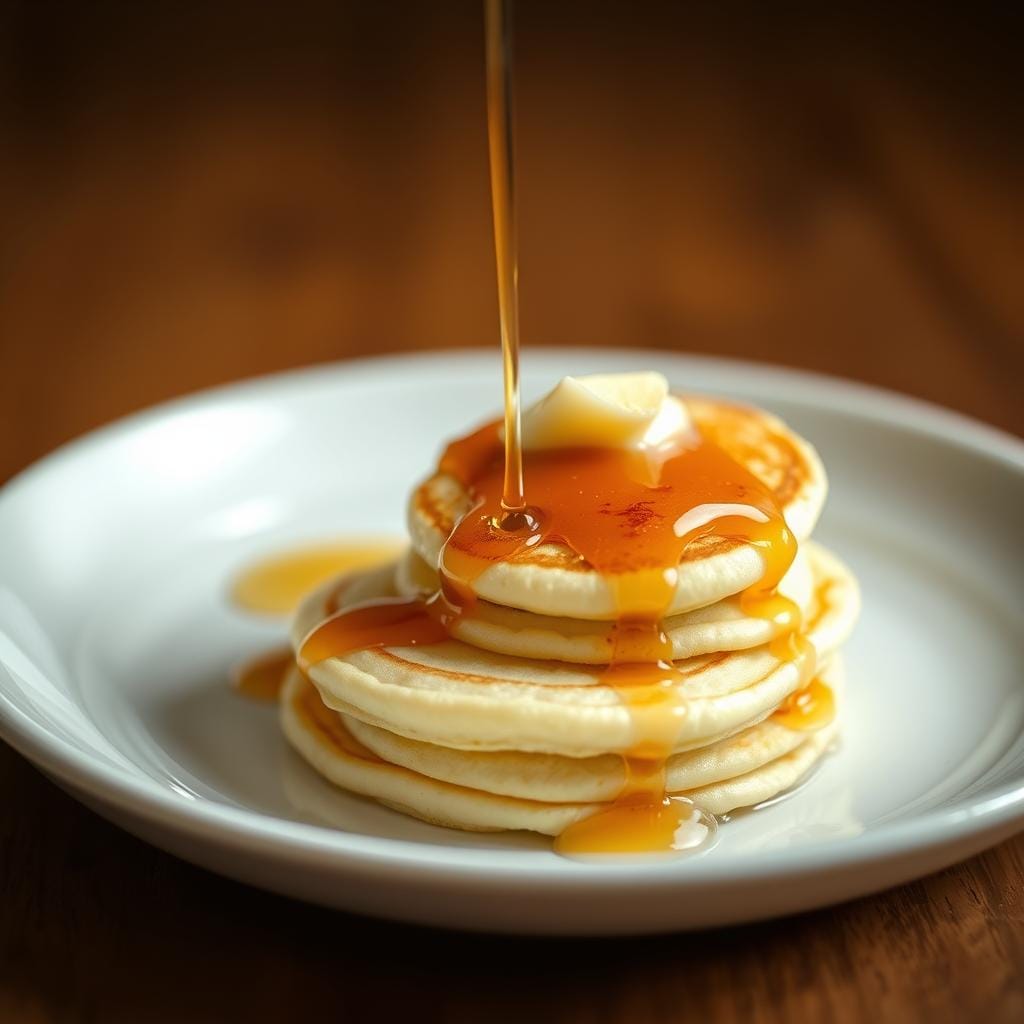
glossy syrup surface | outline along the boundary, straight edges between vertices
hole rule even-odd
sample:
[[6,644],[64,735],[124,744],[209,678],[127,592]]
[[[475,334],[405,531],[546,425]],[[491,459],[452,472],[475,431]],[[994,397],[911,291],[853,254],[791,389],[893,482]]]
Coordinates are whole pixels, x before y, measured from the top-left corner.
[[361,606],[334,612],[311,631],[300,646],[297,661],[303,672],[321,661],[355,651],[381,647],[404,647],[439,643],[449,638],[446,623],[448,612],[443,597],[439,593],[427,600],[412,598],[379,599]]
[[805,731],[813,731],[828,725],[835,716],[835,698],[832,689],[821,678],[814,677],[807,686],[794,692],[773,715],[775,721],[791,729]]

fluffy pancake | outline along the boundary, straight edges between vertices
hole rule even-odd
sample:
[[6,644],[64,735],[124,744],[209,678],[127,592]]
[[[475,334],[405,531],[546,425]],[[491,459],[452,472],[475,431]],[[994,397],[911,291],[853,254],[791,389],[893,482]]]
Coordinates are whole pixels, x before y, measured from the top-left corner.
[[[469,752],[406,739],[348,716],[342,716],[344,727],[355,740],[379,758],[438,780],[502,795],[547,802],[601,802],[615,799],[627,781],[623,758],[611,754],[590,758],[573,758],[517,751]],[[666,791],[672,794],[707,788],[749,773],[791,752],[807,740],[809,734],[790,728],[770,716],[756,724],[700,749],[672,755],[666,765]],[[838,656],[820,676],[835,693],[840,689],[842,671]]]
[[[563,380],[524,422],[526,473],[536,506],[510,521],[501,502],[502,451],[495,423],[450,444],[436,473],[414,492],[408,511],[413,547],[397,564],[343,576],[308,597],[292,622],[292,641],[307,674],[292,671],[280,703],[282,727],[292,746],[330,782],[429,822],[477,831],[527,830],[561,837],[563,851],[609,848],[601,831],[630,847],[667,849],[676,842],[678,819],[665,794],[686,796],[711,814],[759,804],[793,787],[825,752],[835,731],[833,692],[841,678],[838,650],[851,630],[860,605],[856,581],[837,559],[809,540],[828,486],[814,449],[770,414],[705,398],[667,399],[665,379],[653,375]],[[598,813],[582,831],[565,829]],[[445,587],[436,568],[444,548]],[[632,835],[642,810],[644,835]]]
[[[613,688],[590,666],[523,658],[483,651],[455,639],[426,647],[363,649],[313,665],[309,673],[327,707],[402,736],[465,750],[520,750],[583,757],[629,750],[635,742],[636,721]],[[760,720],[800,685],[800,672],[794,663],[779,660],[765,647],[704,655],[677,663],[686,697],[686,713],[680,723],[675,749],[682,750],[705,744]],[[808,633],[823,660],[836,650],[851,630],[859,605],[856,585],[848,570],[822,548],[808,544],[807,551],[815,581],[815,600]],[[341,597],[341,607],[394,591],[388,570],[355,576]],[[322,595],[314,595],[301,608],[292,630],[295,647],[322,616]]]
[[[349,791],[373,798],[400,811],[432,823],[473,831],[528,830],[556,836],[572,823],[591,814],[607,804],[575,801],[542,801],[501,794],[439,780],[380,758],[352,736],[341,716],[324,707],[313,687],[295,670],[287,680],[281,701],[281,720],[285,734],[297,751],[325,778]],[[776,796],[797,783],[826,750],[835,730],[832,725],[812,733],[796,733],[796,744],[777,757],[758,763],[749,771],[680,792],[711,813],[721,814],[740,806],[752,806]],[[727,755],[719,754],[720,763],[726,763]],[[732,763],[743,766],[742,757]]]
[[[827,484],[823,467],[813,448],[776,418],[763,411],[688,396],[685,405],[702,432],[769,487],[798,541],[809,537],[825,499]],[[515,560],[493,563],[471,584],[478,596],[491,603],[548,616],[611,621],[617,616],[612,583],[567,547],[556,543],[542,543],[516,556]],[[760,581],[767,565],[758,547],[722,537],[703,537],[688,545],[679,568],[675,594],[667,613],[671,615],[701,607],[738,593]],[[456,523],[471,508],[472,497],[455,477],[438,471],[414,491],[407,514],[413,547],[426,564],[436,566],[440,550]]]

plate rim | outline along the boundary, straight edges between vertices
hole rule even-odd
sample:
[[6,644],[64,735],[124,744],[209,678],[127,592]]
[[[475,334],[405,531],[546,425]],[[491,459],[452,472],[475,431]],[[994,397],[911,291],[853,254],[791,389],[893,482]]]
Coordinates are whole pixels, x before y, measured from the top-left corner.
[[[4,685],[0,685],[0,737],[67,788],[136,819],[201,841],[225,844],[245,852],[281,856],[334,872],[395,875],[414,871],[416,884],[496,881],[571,888],[622,884],[683,889],[727,881],[779,881],[857,866],[863,867],[909,853],[940,850],[971,836],[994,832],[1016,820],[1024,828],[1024,777],[1001,784],[984,797],[882,824],[860,835],[800,850],[769,850],[744,858],[693,857],[681,871],[678,861],[574,864],[555,858],[533,857],[531,851],[457,846],[341,831],[213,801],[193,801],[175,793],[140,769],[138,776],[93,758],[25,713],[8,699]],[[1024,442],[1008,432],[933,403],[879,387],[822,373],[744,360],[666,350],[557,347],[529,352],[524,364],[624,355],[631,363],[643,358],[725,375],[755,376],[782,399],[807,406],[847,412],[905,431],[923,433],[982,457],[994,458],[1010,471],[1024,474]],[[264,392],[380,373],[385,367],[451,364],[453,358],[475,366],[500,365],[500,356],[488,345],[380,355],[313,365],[202,389],[137,411],[71,440],[25,468],[0,487],[0,510],[38,478],[57,471],[67,462],[160,419],[219,401],[255,397]]]

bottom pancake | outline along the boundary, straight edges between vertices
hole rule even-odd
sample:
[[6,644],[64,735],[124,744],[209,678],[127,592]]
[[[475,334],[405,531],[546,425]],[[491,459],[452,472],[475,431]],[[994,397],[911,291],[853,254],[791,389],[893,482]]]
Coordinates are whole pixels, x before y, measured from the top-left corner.
[[[429,767],[439,774],[436,751],[395,746],[357,723],[363,738],[373,741],[377,753],[351,732],[344,716],[324,706],[316,689],[295,669],[288,677],[281,698],[281,720],[286,737],[304,759],[333,784],[429,822],[471,831],[527,830],[553,836],[604,806],[602,800],[566,800],[556,796],[591,793],[611,800],[616,758],[579,759],[576,777],[563,771],[561,781],[543,783],[550,758],[539,755],[517,755],[540,760],[524,775],[499,785],[495,761],[486,761],[501,754],[443,750],[444,755],[457,755],[458,763],[445,765],[446,778],[437,778],[408,766]],[[688,797],[708,812],[718,814],[762,803],[795,786],[825,753],[835,732],[834,722],[814,732],[796,732],[769,719],[712,746],[676,756],[669,763],[669,792]],[[591,783],[584,783],[587,761],[601,762],[611,773],[591,772]],[[475,787],[448,780],[472,778]],[[379,754],[401,757],[403,763],[393,763]],[[526,797],[515,793],[544,794],[548,799]],[[477,787],[483,784],[507,791],[495,792]],[[400,745],[411,742],[392,735]]]

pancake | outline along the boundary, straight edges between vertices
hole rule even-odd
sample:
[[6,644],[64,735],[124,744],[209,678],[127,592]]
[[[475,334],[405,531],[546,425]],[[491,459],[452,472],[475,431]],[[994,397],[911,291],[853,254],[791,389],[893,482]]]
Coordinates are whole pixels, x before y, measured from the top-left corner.
[[[466,750],[516,750],[584,757],[630,750],[636,741],[636,721],[615,690],[590,666],[517,657],[485,651],[454,639],[428,646],[364,649],[312,665],[309,674],[327,707],[405,737]],[[798,688],[802,680],[798,665],[773,656],[765,645],[753,649],[702,655],[677,663],[686,698],[675,744],[676,751],[700,746],[756,722]],[[845,566],[819,546],[808,544],[807,551],[815,581],[814,609],[807,631],[823,661],[840,646],[852,628],[859,602],[856,584]],[[342,606],[395,591],[391,571],[354,575],[340,598]],[[295,647],[322,616],[322,595],[314,595],[301,608],[292,629]]]
[[[307,597],[292,622],[292,644],[306,672],[291,670],[279,711],[290,744],[329,782],[425,821],[473,831],[525,830],[561,837],[561,852],[621,848],[668,850],[676,841],[677,809],[662,802],[666,794],[686,797],[712,815],[758,805],[791,789],[827,751],[836,732],[833,695],[841,680],[840,651],[860,610],[858,585],[842,562],[810,540],[828,485],[815,450],[772,415],[707,398],[671,399],[659,374],[565,379],[524,417],[525,473],[536,507],[511,512],[501,501],[504,465],[497,424],[489,424],[449,445],[436,472],[414,492],[409,507],[411,548],[397,563],[340,577]],[[321,789],[317,812],[332,817],[332,804]]]
[[[554,836],[608,804],[599,802],[556,802],[525,799],[445,782],[381,759],[349,734],[343,718],[323,707],[314,688],[295,670],[289,674],[282,696],[281,719],[284,732],[295,749],[326,779],[350,792],[372,798],[399,811],[431,823],[473,831],[528,830]],[[834,734],[834,724],[815,732],[797,735],[801,740],[788,751],[741,774],[678,793],[688,797],[709,813],[721,814],[742,806],[752,806],[772,798],[795,785],[825,753]]]
[[[607,665],[613,655],[614,623],[538,615],[518,609],[508,608],[478,600],[470,612],[451,627],[451,636],[475,647],[498,653],[543,660],[555,660],[587,665]],[[681,660],[702,654],[747,649],[765,644],[782,631],[782,626],[767,618],[747,616],[740,608],[740,599],[735,596],[692,611],[668,617],[661,626],[672,643],[672,660]],[[437,591],[440,577],[412,549],[396,564],[394,588],[402,596],[427,595]],[[781,594],[794,600],[806,618],[814,601],[814,581],[808,558],[802,549],[778,588]]]
[[[813,448],[776,418],[763,411],[690,396],[685,401],[691,417],[704,435],[717,444],[769,488],[798,542],[810,536],[826,496],[827,484],[824,468]],[[497,562],[486,569],[470,584],[479,597],[494,604],[548,616],[610,621],[615,620],[614,581],[599,573],[570,549],[558,543],[542,543],[517,555],[514,560]],[[766,559],[756,546],[730,538],[707,536],[688,545],[679,569],[675,592],[666,614],[672,615],[717,602],[755,585],[766,572]],[[472,496],[454,476],[438,471],[413,492],[408,511],[408,522],[413,548],[427,565],[437,565],[440,552],[454,526],[473,506]]]
[[[623,758],[612,754],[589,758],[572,758],[515,751],[471,752],[410,740],[347,716],[342,716],[345,729],[359,744],[379,758],[437,780],[502,795],[545,802],[601,802],[613,800],[622,790],[627,780]],[[666,792],[680,793],[707,788],[749,773],[792,752],[809,738],[807,733],[790,728],[771,716],[756,724],[695,751],[676,753],[666,763]],[[839,691],[843,674],[838,655],[820,675],[835,693]]]

